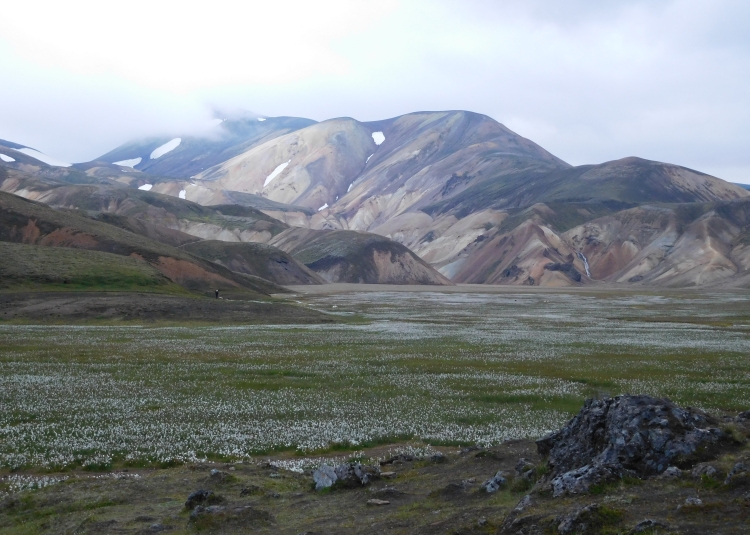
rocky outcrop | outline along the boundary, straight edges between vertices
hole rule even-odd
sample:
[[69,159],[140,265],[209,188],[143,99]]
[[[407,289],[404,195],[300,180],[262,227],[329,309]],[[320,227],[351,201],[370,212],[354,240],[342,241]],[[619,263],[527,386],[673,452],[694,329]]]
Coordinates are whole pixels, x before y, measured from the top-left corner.
[[549,472],[543,483],[550,486],[554,496],[586,492],[593,486],[625,476],[644,478],[660,474],[672,465],[686,469],[697,462],[713,457],[721,445],[730,441],[729,436],[719,428],[718,420],[699,410],[679,407],[667,399],[659,399],[648,396],[627,396],[597,400],[589,398],[579,414],[560,430],[537,441],[537,447],[540,454],[548,458]]

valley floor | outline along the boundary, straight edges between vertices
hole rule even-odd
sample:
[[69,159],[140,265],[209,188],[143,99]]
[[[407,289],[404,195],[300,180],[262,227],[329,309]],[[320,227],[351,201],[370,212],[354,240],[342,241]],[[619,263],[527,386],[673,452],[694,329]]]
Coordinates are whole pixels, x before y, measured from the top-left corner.
[[[582,291],[487,287],[419,287],[330,287],[327,294],[294,292],[290,303],[313,318],[334,318],[334,323],[282,321],[245,325],[230,320],[200,325],[187,319],[153,327],[145,320],[70,326],[46,315],[44,326],[4,321],[0,330],[0,529],[11,533],[62,532],[140,532],[157,523],[179,530],[195,530],[182,506],[189,492],[208,485],[252,517],[204,527],[233,533],[252,520],[261,532],[293,533],[396,532],[452,533],[493,532],[526,490],[507,490],[490,497],[478,492],[476,483],[523,456],[534,456],[532,440],[563,425],[580,408],[585,398],[626,392],[669,397],[679,404],[700,407],[720,416],[750,410],[750,293]],[[312,494],[310,477],[288,469],[309,470],[322,456],[382,458],[399,448],[440,450],[452,456],[447,464],[416,461],[395,469],[391,505],[374,509],[366,504],[371,492]],[[649,504],[662,491],[653,486],[611,489],[624,529],[638,521],[629,504],[642,504],[638,516],[661,506],[664,519],[688,493],[711,496],[720,490],[689,481],[661,489],[672,498]],[[65,294],[20,298],[2,294],[3,309],[64,306]],[[719,498],[744,523],[747,504],[730,494]],[[225,306],[212,300],[176,298],[182,307]],[[498,453],[485,457],[456,453],[473,444]],[[215,467],[234,475],[217,482],[206,472]],[[701,511],[679,522],[689,534]],[[553,501],[543,507],[552,510],[564,502]],[[117,298],[90,294],[88,300]],[[723,515],[723,504],[708,513]],[[259,487],[240,497],[241,488]],[[251,302],[241,306],[281,306]],[[173,297],[148,296],[160,302]]]

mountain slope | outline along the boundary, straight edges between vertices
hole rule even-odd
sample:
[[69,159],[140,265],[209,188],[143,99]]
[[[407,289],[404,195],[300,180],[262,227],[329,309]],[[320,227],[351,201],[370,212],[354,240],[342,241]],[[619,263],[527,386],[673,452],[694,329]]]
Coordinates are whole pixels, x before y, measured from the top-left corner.
[[288,226],[254,208],[235,205],[206,207],[174,197],[125,187],[111,182],[95,185],[68,185],[49,179],[39,179],[30,175],[11,171],[0,177],[0,190],[42,202],[52,207],[82,210],[90,214],[104,213],[128,217],[182,232],[205,239],[220,239],[226,241],[267,241]]
[[687,286],[723,284],[733,286],[750,286],[750,198],[741,201],[684,205],[643,206],[620,212],[607,217],[593,220],[568,231],[563,237],[587,256],[593,277],[608,282],[683,287]]
[[[194,180],[177,182],[171,189],[184,188],[188,198],[205,205],[224,201],[224,196],[216,200],[217,192],[235,191],[260,195],[279,202],[299,205],[317,211],[304,225],[316,228],[342,228],[365,230],[396,215],[452,196],[485,177],[525,169],[565,169],[569,166],[540,147],[486,116],[463,111],[414,113],[384,121],[365,123],[346,118],[325,121],[268,141],[200,173]],[[167,184],[156,190],[168,192]]]
[[[213,131],[205,137],[188,136],[174,137],[162,137],[130,142],[96,159],[108,163],[123,162],[135,169],[157,175],[188,178],[210,167],[221,163],[265,141],[308,126],[316,122],[308,119],[289,117],[260,118],[256,117],[230,117],[216,125]],[[178,144],[168,152],[163,152],[174,144],[179,139]],[[159,152],[159,147],[166,147]]]
[[750,288],[750,199],[708,203],[646,204],[622,210],[607,210],[605,205],[591,211],[584,223],[571,226],[570,210],[584,210],[566,203],[539,204],[506,217],[496,226],[483,230],[468,245],[433,263],[454,282],[522,285],[561,286],[592,284],[644,285],[662,287],[719,286]]
[[275,246],[289,253],[328,282],[368,283],[373,284],[413,284],[448,285],[453,284],[406,247],[381,236],[350,231],[330,231],[292,228],[276,236],[271,243]]
[[158,270],[141,259],[97,251],[54,247],[43,247],[16,243],[0,242],[0,288],[7,290],[49,290],[53,289],[69,291],[86,290],[130,291],[185,294],[185,290],[173,282]]
[[579,202],[616,201],[632,203],[653,202],[677,203],[684,202],[704,202],[739,199],[748,196],[747,190],[712,176],[679,166],[631,157],[598,165],[588,165],[558,170],[532,170],[510,174],[481,182],[443,202],[434,204],[426,208],[427,213],[453,213],[464,214],[487,208],[519,208],[542,202]]
[[367,124],[345,118],[321,122],[266,142],[198,175],[194,181],[156,184],[157,192],[184,187],[188,197],[201,203],[236,202],[232,197],[265,198],[276,203],[258,208],[291,226],[315,229],[347,229],[377,233],[406,245],[446,276],[457,282],[550,285],[586,284],[595,281],[586,272],[577,247],[561,235],[576,225],[645,203],[699,203],[745,199],[748,191],[712,176],[675,165],[630,158],[594,165],[572,167],[487,117],[466,112],[424,112]]
[[182,249],[213,262],[224,266],[233,271],[257,276],[281,285],[292,285],[325,284],[325,280],[288,254],[275,247],[258,243],[230,243],[219,241],[205,240],[184,245]]
[[[79,166],[93,177],[106,178],[116,171],[123,175],[108,179],[134,187],[147,183],[152,192],[182,197],[217,211],[203,221],[169,215],[174,210],[115,208],[100,209],[210,239],[266,243],[284,248],[330,280],[382,280],[384,266],[368,248],[374,233],[404,245],[454,282],[505,284],[566,285],[602,283],[688,286],[695,284],[741,284],[744,262],[738,236],[744,235],[744,222],[713,209],[719,204],[738,207],[750,197],[748,189],[681,166],[631,157],[595,165],[571,166],[487,116],[463,111],[413,113],[381,121],[363,122],[344,117],[321,122],[280,118],[259,121],[256,116],[223,123],[221,128],[237,128],[237,133],[199,140],[185,138],[161,148],[169,139],[149,140],[111,153],[102,165],[96,162]],[[227,206],[252,207],[277,220],[267,232],[235,231],[241,215]],[[135,156],[137,146],[141,159],[129,174],[109,160]],[[397,261],[402,277],[413,267]],[[17,186],[16,191],[29,197],[33,188]],[[210,162],[188,179],[184,172]],[[369,232],[359,237],[339,231]],[[686,216],[707,209],[687,223]],[[592,240],[599,240],[599,248],[591,248]],[[395,257],[409,259],[401,250]],[[156,228],[143,229],[157,236]],[[139,167],[155,174],[139,173]],[[424,280],[437,280],[433,273]],[[366,260],[366,269],[357,254]]]
[[[365,235],[358,239],[353,231],[329,236],[327,231],[315,231],[315,244],[329,246],[340,237],[343,241],[338,250],[337,265],[347,266],[328,278],[322,278],[283,252],[262,243],[276,244],[277,238],[286,243],[303,235],[304,229],[293,229],[253,208],[237,205],[205,206],[173,197],[111,184],[89,185],[69,185],[12,171],[8,177],[0,177],[0,189],[43,202],[55,208],[82,211],[103,222],[173,246],[178,246],[233,270],[265,278],[279,284],[319,284],[329,280],[340,282],[372,282],[380,280],[406,284],[444,284],[449,282],[404,247],[381,236]],[[380,262],[386,256],[393,261],[387,264]],[[268,200],[268,205],[278,210],[277,205]],[[201,242],[197,239],[221,241]],[[363,260],[358,257],[363,254],[367,257]]]
[[100,251],[143,260],[176,284],[193,291],[205,292],[218,286],[247,292],[270,293],[285,291],[278,286],[265,280],[240,274],[172,247],[132,233],[114,226],[75,214],[59,211],[42,204],[24,199],[12,194],[0,192],[0,241],[20,243],[40,246],[59,247]]

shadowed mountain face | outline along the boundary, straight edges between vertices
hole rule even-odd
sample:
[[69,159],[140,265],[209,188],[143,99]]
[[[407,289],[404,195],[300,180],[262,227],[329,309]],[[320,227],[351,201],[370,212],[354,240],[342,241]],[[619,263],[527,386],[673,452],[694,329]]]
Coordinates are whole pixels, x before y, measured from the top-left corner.
[[361,233],[352,231],[328,231],[293,228],[280,234],[273,239],[272,244],[289,253],[328,282],[346,282],[376,284],[410,284],[451,285],[451,281],[439,274],[427,263],[403,245],[378,235]]
[[230,243],[212,240],[204,240],[185,245],[183,249],[195,255],[224,266],[233,271],[259,276],[265,279],[281,285],[292,285],[325,284],[325,280],[289,254],[275,247],[258,243]]

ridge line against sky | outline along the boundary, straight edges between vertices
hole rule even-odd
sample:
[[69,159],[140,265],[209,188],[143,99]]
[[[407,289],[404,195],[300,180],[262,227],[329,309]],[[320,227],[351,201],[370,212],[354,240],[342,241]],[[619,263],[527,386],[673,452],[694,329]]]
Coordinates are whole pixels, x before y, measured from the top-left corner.
[[0,137],[30,146],[64,161],[88,161],[135,137],[207,132],[214,107],[247,109],[269,116],[288,115],[323,120],[345,115],[368,122],[420,110],[465,109],[490,116],[571,164],[597,163],[633,155],[687,166],[731,181],[750,183],[750,3],[739,0],[640,0],[624,1],[556,0],[456,1],[340,0],[212,3],[123,1],[99,2],[72,0],[66,3],[30,0],[4,5],[0,37]]

